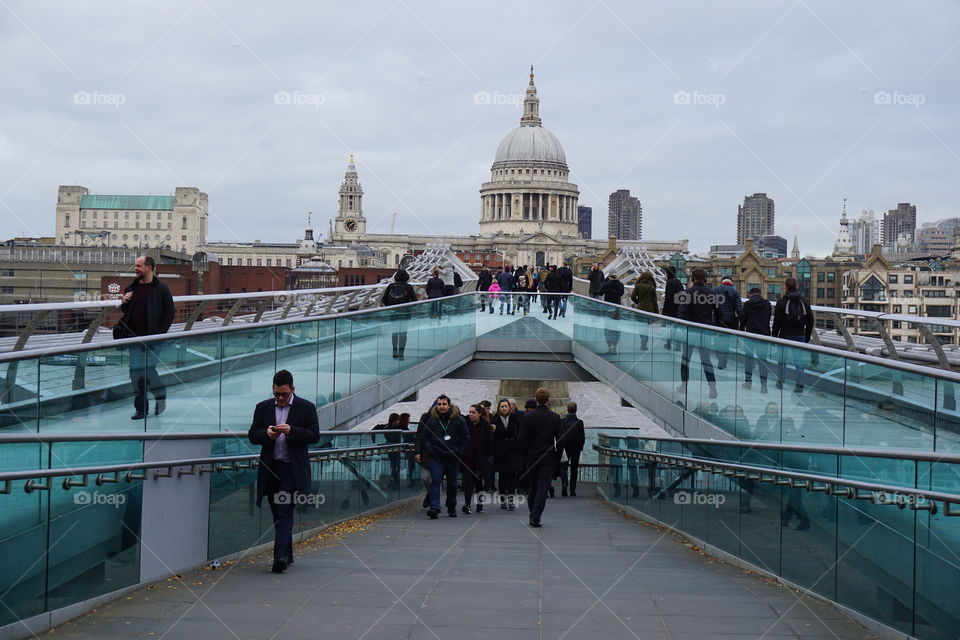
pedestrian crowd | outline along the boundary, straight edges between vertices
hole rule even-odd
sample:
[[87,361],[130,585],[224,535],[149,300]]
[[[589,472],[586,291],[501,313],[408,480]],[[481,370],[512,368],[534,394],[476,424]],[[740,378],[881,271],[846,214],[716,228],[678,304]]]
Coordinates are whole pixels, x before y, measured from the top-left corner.
[[528,316],[532,306],[539,301],[542,313],[547,314],[549,320],[566,316],[568,296],[573,290],[574,274],[566,264],[538,267],[502,265],[495,273],[485,265],[478,274],[477,289],[480,293],[480,306],[478,311],[493,314],[498,308],[500,315],[515,315],[519,312]]
[[[706,283],[707,275],[703,268],[692,269],[690,286],[684,287],[672,266],[664,267],[666,278],[662,308],[658,304],[656,282],[651,271],[643,271],[634,284],[630,297],[636,309],[713,327],[718,327],[803,343],[809,342],[815,325],[815,317],[809,300],[800,293],[796,279],[791,277],[784,281],[785,293],[772,304],[757,286],[750,289],[745,303],[730,277],[723,277],[719,286],[711,287]],[[681,384],[677,393],[685,393],[690,373],[690,360],[696,351],[709,389],[709,398],[718,397],[713,357],[715,352],[717,369],[725,369],[734,336],[721,332],[698,340],[677,326],[668,326],[664,345],[666,349],[682,351],[680,372]],[[759,341],[743,341],[744,371],[743,389],[752,389],[754,369],[758,373],[761,393],[768,393],[770,344]],[[595,262],[588,275],[591,296],[615,304],[620,304],[626,290],[614,272],[606,276]],[[795,394],[804,392],[804,353],[794,348],[791,355],[795,372]],[[621,333],[611,326],[605,329],[609,356],[616,353]],[[782,388],[786,377],[786,362],[781,359],[776,370],[776,388]],[[649,334],[640,332],[640,350],[649,349]],[[617,320],[620,314],[615,310],[611,316]]]
[[384,430],[387,443],[414,442],[410,454],[388,453],[390,464],[390,488],[400,487],[403,456],[407,456],[407,478],[409,488],[421,484],[425,490],[422,506],[430,518],[436,519],[444,509],[449,518],[462,514],[484,513],[485,506],[511,512],[526,503],[530,526],[539,527],[546,500],[557,493],[553,481],[560,479],[560,497],[576,497],[581,453],[585,442],[584,424],[577,416],[577,403],[569,402],[563,417],[549,408],[549,390],[540,387],[521,410],[513,398],[500,398],[495,406],[486,399],[470,405],[464,411],[445,394],[437,396],[412,429],[409,414],[390,414],[386,423],[376,426],[373,430]]

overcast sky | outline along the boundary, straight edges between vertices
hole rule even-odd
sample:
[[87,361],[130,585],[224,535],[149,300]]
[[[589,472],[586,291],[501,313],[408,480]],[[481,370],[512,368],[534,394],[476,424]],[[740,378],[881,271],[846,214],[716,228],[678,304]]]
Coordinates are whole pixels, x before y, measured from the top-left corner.
[[397,233],[477,233],[481,187],[501,138],[518,124],[529,65],[534,63],[544,125],[560,138],[582,204],[594,207],[593,237],[605,237],[607,195],[626,187],[642,201],[644,239],[689,239],[693,250],[735,241],[736,208],[746,194],[765,192],[776,200],[776,231],[790,240],[798,229],[802,253],[821,255],[832,250],[843,197],[851,214],[870,207],[880,213],[903,201],[915,203],[922,222],[960,214],[960,135],[956,68],[960,65],[960,4],[953,0],[923,2],[786,0],[638,2],[419,2],[415,1],[242,3],[211,0],[144,2],[0,0],[0,237],[53,235],[57,185],[79,184],[101,194],[172,194],[176,186],[196,186],[210,195],[209,240],[292,241],[301,237],[309,210],[319,232],[336,213],[337,193],[349,152],[356,155],[370,232],[388,232],[395,212]]

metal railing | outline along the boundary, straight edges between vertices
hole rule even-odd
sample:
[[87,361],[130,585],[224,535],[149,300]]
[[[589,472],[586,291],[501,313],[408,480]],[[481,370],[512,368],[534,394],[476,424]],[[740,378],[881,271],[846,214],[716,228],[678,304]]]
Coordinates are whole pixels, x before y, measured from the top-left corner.
[[[0,472],[0,495],[10,495],[13,490],[13,481],[24,481],[24,491],[28,493],[52,489],[51,479],[63,478],[62,486],[65,491],[75,487],[87,487],[92,476],[97,486],[124,481],[128,483],[147,479],[146,471],[153,470],[152,479],[172,478],[176,469],[176,477],[257,468],[260,453],[253,453],[174,460],[126,463],[81,467],[68,467]],[[128,433],[108,434],[0,434],[0,444],[82,442],[213,440],[234,439],[249,445],[246,432],[196,432],[171,434],[167,433],[147,434]],[[322,447],[308,450],[308,458],[313,461],[366,458],[381,454],[412,451],[413,444],[401,442],[339,448]],[[412,434],[409,430],[378,430],[374,431],[320,431],[320,438],[378,436]]]
[[960,505],[960,495],[943,492],[864,481],[736,463],[632,449],[617,449],[596,444],[592,447],[599,453],[609,456],[635,460],[643,462],[771,484],[850,499],[870,501],[874,504],[929,511],[932,516],[940,512],[947,516],[960,516],[960,508],[951,509],[951,505]]
[[[937,335],[936,328],[945,326],[960,330],[960,320],[916,316],[814,305],[810,305],[817,316],[818,325],[825,319],[829,320],[832,326],[828,328],[818,327],[810,338],[812,342],[852,352],[903,360],[913,361],[948,369],[960,367],[960,345],[943,344]],[[912,343],[893,340],[891,336],[891,326],[895,321],[915,326],[919,337],[923,339],[923,343]],[[574,277],[574,292],[587,296],[589,283],[586,279]],[[877,336],[865,335],[850,331],[849,320],[858,323],[860,331],[867,331]]]
[[[382,295],[390,281],[384,280],[372,285],[293,290],[174,296],[175,320],[169,330],[174,333],[190,332],[196,328],[225,327],[234,324],[256,324],[266,320],[309,319],[380,307]],[[25,350],[29,341],[34,348],[64,344],[76,345],[112,339],[111,327],[119,320],[118,311],[121,302],[119,292],[114,299],[52,303],[0,305],[0,324],[6,319],[26,317],[15,337],[0,338],[0,352]],[[464,292],[476,290],[477,275],[458,258],[447,244],[430,244],[406,268],[410,276],[410,284],[421,290],[435,265],[447,263],[461,276]],[[75,316],[70,324],[83,327],[82,331],[67,333],[41,333],[47,326],[59,327],[60,317]],[[16,328],[20,323],[15,320],[12,324]]]

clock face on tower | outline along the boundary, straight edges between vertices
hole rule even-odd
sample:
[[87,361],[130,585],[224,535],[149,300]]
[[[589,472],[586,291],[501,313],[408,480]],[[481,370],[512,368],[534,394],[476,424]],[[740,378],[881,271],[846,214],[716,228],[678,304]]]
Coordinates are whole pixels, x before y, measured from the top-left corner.
[[357,221],[351,218],[347,218],[344,223],[344,227],[347,231],[352,232],[356,231],[357,227]]

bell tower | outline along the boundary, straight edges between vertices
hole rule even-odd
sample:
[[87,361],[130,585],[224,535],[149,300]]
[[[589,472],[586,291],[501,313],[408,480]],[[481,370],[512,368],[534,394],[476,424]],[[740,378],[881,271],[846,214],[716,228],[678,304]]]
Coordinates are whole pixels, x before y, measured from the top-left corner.
[[349,158],[343,182],[339,190],[339,203],[338,212],[334,226],[334,234],[337,239],[356,240],[366,235],[366,223],[362,207],[363,190],[359,180],[352,153]]

